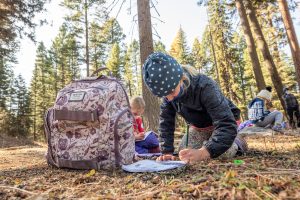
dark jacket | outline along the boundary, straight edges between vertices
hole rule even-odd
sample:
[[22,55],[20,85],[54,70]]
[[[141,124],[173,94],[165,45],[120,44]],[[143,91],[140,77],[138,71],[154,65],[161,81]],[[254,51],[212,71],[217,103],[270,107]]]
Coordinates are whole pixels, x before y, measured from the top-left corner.
[[294,108],[299,106],[298,103],[298,102],[296,98],[293,94],[289,93],[285,93],[283,96],[284,102],[285,100],[285,105],[287,109],[290,108]]
[[233,113],[234,112],[238,120],[240,111],[234,104],[224,97],[216,83],[210,78],[204,75],[199,75],[194,77],[190,77],[190,85],[185,93],[175,101],[169,102],[164,99],[161,106],[159,130],[162,150],[163,153],[172,153],[174,150],[174,142],[175,120],[176,113],[180,114],[186,121],[186,122],[199,128],[202,128],[214,125],[214,130],[212,135],[208,142],[205,145],[211,156],[213,158],[217,157],[222,154],[228,149],[230,148],[237,134],[237,125]]

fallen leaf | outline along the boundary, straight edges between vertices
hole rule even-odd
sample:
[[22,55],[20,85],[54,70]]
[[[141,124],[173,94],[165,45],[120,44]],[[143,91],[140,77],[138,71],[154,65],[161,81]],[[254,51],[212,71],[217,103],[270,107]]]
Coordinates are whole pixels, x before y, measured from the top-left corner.
[[94,175],[95,175],[96,172],[95,169],[90,170],[85,176],[88,177],[90,177]]
[[14,182],[15,185],[20,185],[22,181],[23,180],[17,179],[15,179]]
[[233,170],[228,170],[230,171],[225,172],[225,179],[228,180],[236,177],[237,176],[237,172]]

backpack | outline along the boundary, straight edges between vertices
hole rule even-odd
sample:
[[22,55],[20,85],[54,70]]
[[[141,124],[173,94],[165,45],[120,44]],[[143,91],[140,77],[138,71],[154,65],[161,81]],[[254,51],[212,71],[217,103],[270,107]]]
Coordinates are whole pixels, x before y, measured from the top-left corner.
[[[75,81],[68,85],[58,92],[56,100],[53,106],[46,112],[44,120],[45,128],[45,133],[48,145],[48,151],[46,157],[48,164],[61,168],[86,169],[108,169],[118,167],[123,164],[132,164],[135,152],[135,142],[133,128],[134,118],[130,110],[130,106],[127,94],[123,87],[117,79],[102,75],[99,77],[90,77]],[[105,69],[101,68],[95,72]]]

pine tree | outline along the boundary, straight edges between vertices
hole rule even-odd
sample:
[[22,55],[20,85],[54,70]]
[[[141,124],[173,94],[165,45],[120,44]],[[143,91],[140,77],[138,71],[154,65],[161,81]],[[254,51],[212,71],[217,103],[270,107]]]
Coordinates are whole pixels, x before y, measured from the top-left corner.
[[274,86],[277,93],[277,95],[281,102],[282,107],[284,108],[284,102],[282,98],[282,94],[283,94],[282,90],[283,86],[282,81],[279,75],[275,64],[272,56],[269,49],[259,23],[256,16],[256,11],[252,4],[252,2],[248,0],[246,0],[247,5],[246,6],[248,10],[249,20],[253,27],[253,30],[258,46],[265,61],[265,63],[271,76],[272,81]]
[[5,58],[11,61],[15,61],[14,53],[18,47],[18,43],[17,39],[19,35],[19,37],[26,36],[32,40],[36,39],[35,38],[35,28],[37,25],[34,19],[36,14],[44,11],[44,7],[47,1],[48,0],[23,1],[25,0],[0,0],[0,22],[1,26],[0,33],[0,58],[7,57]]
[[[198,1],[200,5],[204,3],[207,7],[209,22],[203,34],[202,40],[200,44],[199,56],[201,57],[200,61],[198,65],[201,66],[201,72],[213,78],[218,82],[223,93],[235,103],[242,111],[242,116],[246,117],[247,108],[246,107],[247,103],[253,96],[257,92],[257,88],[252,86],[257,84],[256,83],[253,73],[253,68],[251,68],[251,60],[248,53],[247,53],[245,40],[241,37],[240,30],[236,31],[233,29],[232,16],[235,12],[233,2],[228,3],[228,1],[220,0],[211,0],[209,1],[203,0]],[[199,49],[197,42],[194,43],[194,52]]]
[[12,79],[11,77],[8,89],[8,93],[6,101],[6,105],[7,109],[10,113],[15,113],[16,111],[17,105],[16,98],[17,100],[16,95],[17,89],[16,87],[14,73],[12,73]]
[[7,64],[4,57],[0,55],[0,135],[8,134],[9,126],[9,122],[11,121],[9,112],[7,106],[7,101],[9,98],[9,88],[12,76],[12,72],[10,68],[10,65]]
[[193,44],[192,51],[191,55],[192,53],[192,62],[193,67],[194,67],[199,70],[200,73],[201,70],[203,61],[202,52],[202,47],[198,39],[196,38],[195,37]]
[[297,37],[294,26],[292,20],[289,10],[287,1],[285,0],[277,0],[277,1],[279,5],[279,9],[281,13],[283,21],[286,31],[288,37],[288,41],[290,46],[291,51],[293,60],[294,62],[295,69],[297,76],[298,85],[300,86],[300,49]]
[[32,120],[34,124],[34,139],[37,139],[37,135],[41,136],[43,131],[43,118],[46,111],[53,103],[54,94],[50,91],[53,91],[53,69],[51,63],[47,54],[47,51],[43,43],[40,43],[37,49],[35,68],[33,73],[33,77],[31,81],[30,94],[31,92],[30,101],[31,102],[30,106],[32,114]]
[[80,55],[79,50],[80,48],[73,34],[72,33],[68,33],[66,40],[66,53],[68,69],[71,71],[69,71],[70,77],[70,82],[80,78],[80,66],[81,62],[77,59]]
[[[38,72],[37,65],[36,63],[33,72],[33,74],[30,85],[30,102],[31,116],[32,126],[33,139],[36,140],[37,138],[37,130],[38,112],[38,108],[37,104],[38,100]],[[56,87],[57,85],[55,80],[55,82],[54,81]],[[57,87],[55,91],[57,92]]]
[[109,58],[106,65],[111,72],[112,72],[113,76],[114,76],[120,79],[121,77],[122,70],[121,67],[120,49],[119,45],[116,43],[115,43],[112,48],[111,51]]
[[129,96],[132,97],[133,95],[133,91],[135,91],[134,85],[133,74],[133,69],[130,58],[131,56],[131,51],[130,46],[127,50],[126,54],[124,58],[124,76],[127,89],[129,92]]
[[124,66],[125,70],[125,77],[126,85],[127,85],[130,96],[134,96],[139,95],[139,97],[142,93],[142,87],[141,89],[142,81],[140,69],[140,64],[141,66],[139,59],[140,59],[139,54],[139,45],[137,41],[133,40],[129,45],[126,52],[125,58],[125,62]]
[[52,77],[55,81],[55,95],[58,90],[62,88],[67,84],[68,84],[73,80],[80,78],[80,69],[79,67],[80,63],[78,59],[79,55],[79,48],[75,38],[73,34],[68,32],[67,26],[62,25],[60,29],[59,33],[54,40],[49,52],[51,60],[52,69],[53,73],[52,72]]
[[190,63],[189,52],[185,34],[182,28],[180,27],[171,45],[171,48],[169,52],[171,56],[172,56],[181,64],[188,64]]
[[216,62],[216,60],[214,54],[212,42],[210,35],[210,32],[208,26],[207,26],[203,34],[201,44],[200,46],[206,47],[208,48],[202,48],[202,51],[199,52],[199,55],[204,59],[202,59],[200,64],[199,64],[201,67],[200,72],[214,79],[218,84],[220,83],[219,78]]
[[11,121],[9,117],[10,117],[10,116],[7,110],[1,107],[0,108],[0,136],[3,135],[7,135],[9,134],[8,131],[10,127],[9,126],[10,121]]
[[67,20],[74,24],[73,26],[75,30],[74,32],[78,33],[79,34],[84,34],[85,42],[85,59],[87,70],[87,76],[89,76],[89,69],[90,71],[89,64],[90,60],[89,59],[89,31],[90,25],[89,21],[91,17],[92,18],[95,17],[95,13],[99,12],[100,13],[102,12],[100,8],[106,2],[103,0],[64,0],[62,4],[65,7],[69,9],[72,13],[71,15],[67,16]]
[[5,130],[6,134],[11,135],[16,135],[16,132],[12,129],[14,123],[15,125],[16,121],[16,90],[14,82],[15,82],[14,75],[15,74],[12,74],[12,78],[10,79],[7,96],[6,99],[7,117],[8,121],[7,122],[7,127],[6,125],[7,130]]
[[16,113],[15,120],[16,118],[16,123],[11,126],[15,130],[18,135],[22,135],[25,136],[29,134],[30,124],[30,117],[29,119],[30,112],[30,108],[29,95],[27,90],[25,81],[21,75],[20,75],[16,78],[15,82],[16,96]]
[[[281,19],[280,13],[278,13],[278,5],[267,2],[259,5],[258,9],[259,13],[259,19],[262,25],[264,35],[266,35],[266,40],[270,49],[272,55],[277,69],[283,84],[284,85],[292,88],[296,88],[297,83],[295,73],[295,69],[292,68],[293,64],[291,59],[287,57],[284,51],[284,47],[288,44],[288,39],[286,36]],[[279,105],[280,108],[280,103],[275,96],[275,104]],[[260,16],[265,16],[261,18]]]
[[15,85],[16,79],[14,78],[14,74],[12,72],[12,77],[10,80],[6,102],[7,112],[7,119],[8,119],[6,127],[8,129],[4,132],[9,135],[16,136],[17,134],[16,130],[15,129],[15,125],[17,122],[16,116],[17,114],[17,92],[16,83]]
[[215,51],[212,50],[212,54],[215,58],[215,64],[217,69],[216,71],[219,75],[219,80],[220,86],[224,94],[228,97],[236,102],[241,99],[236,92],[238,90],[239,86],[235,83],[234,79],[235,75],[236,77],[234,68],[235,66],[233,55],[235,50],[236,49],[232,48],[233,44],[232,40],[233,38],[233,32],[231,22],[229,16],[226,12],[225,5],[225,1],[213,0],[208,2],[208,6],[209,22],[211,37],[211,42],[213,42]]
[[105,65],[106,52],[105,49],[105,42],[103,38],[101,38],[101,34],[102,28],[97,22],[93,22],[91,23],[90,38],[90,45],[89,43],[90,50],[90,55],[91,61],[92,71],[94,71],[101,67],[101,66]]
[[[252,60],[251,59],[249,53],[247,49],[244,49],[243,55],[245,64],[245,84],[247,86],[246,89],[246,95],[248,102],[256,96],[256,95],[259,91],[257,87],[256,86],[256,78],[255,80],[253,69],[251,65]],[[267,83],[267,80],[265,76],[264,78]],[[263,71],[263,68],[262,69]]]
[[11,71],[10,67],[7,63],[3,57],[1,57],[0,60],[0,108],[6,109],[6,101],[8,93],[9,86],[12,72]]
[[266,86],[258,56],[256,51],[256,47],[250,26],[247,18],[246,11],[244,5],[243,0],[235,0],[235,3],[240,17],[241,25],[243,29],[247,45],[249,54],[251,59],[251,62],[255,77],[258,90],[261,90],[265,88]]
[[133,76],[134,84],[136,89],[133,94],[136,95],[142,95],[142,78],[141,73],[142,75],[141,68],[141,64],[142,66],[140,59],[140,48],[139,44],[137,40],[133,40],[129,47],[130,47],[130,61],[133,68]]
[[[122,28],[119,23],[115,18],[108,18],[101,27],[101,31],[99,35],[101,43],[104,44],[106,53],[107,52],[111,52],[111,50],[113,46],[115,43],[119,44],[119,46],[121,46],[121,42],[125,39],[125,35],[123,32]],[[107,53],[105,58],[104,56],[104,59],[106,59],[108,55]]]
[[[233,34],[233,44],[235,44],[233,53],[232,57],[234,65],[234,80],[235,84],[241,86],[238,88],[236,88],[236,92],[238,97],[237,102],[237,106],[241,109],[242,113],[243,119],[245,119],[247,115],[247,106],[248,102],[250,99],[247,95],[247,89],[251,86],[249,83],[249,79],[246,74],[246,66],[247,64],[245,56],[245,52],[247,48],[246,41],[237,32]],[[253,71],[252,74],[253,76]]]
[[154,51],[157,52],[167,53],[165,45],[160,41],[155,41],[154,44]]
[[90,38],[89,40],[90,44],[90,50],[91,60],[92,70],[94,71],[100,67],[101,67],[106,64],[107,60],[112,49],[113,44],[118,43],[120,48],[122,45],[123,47],[122,42],[124,40],[125,36],[121,27],[118,21],[114,18],[110,18],[105,21],[103,25],[101,25],[95,21],[91,23]]

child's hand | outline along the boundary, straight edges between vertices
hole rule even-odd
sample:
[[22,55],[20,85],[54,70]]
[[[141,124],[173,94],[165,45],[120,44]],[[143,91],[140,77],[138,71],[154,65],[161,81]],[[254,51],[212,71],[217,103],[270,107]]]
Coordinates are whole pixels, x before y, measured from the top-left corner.
[[179,156],[180,160],[181,160],[187,163],[193,164],[197,162],[206,160],[210,159],[210,154],[205,147],[203,147],[199,149],[184,149],[179,152]]
[[175,160],[175,156],[174,156],[170,154],[164,154],[166,155],[162,155],[157,158],[156,161],[164,161]]
[[142,133],[135,133],[135,139],[138,140],[143,140],[145,136],[144,132],[140,132]]

